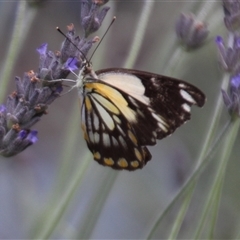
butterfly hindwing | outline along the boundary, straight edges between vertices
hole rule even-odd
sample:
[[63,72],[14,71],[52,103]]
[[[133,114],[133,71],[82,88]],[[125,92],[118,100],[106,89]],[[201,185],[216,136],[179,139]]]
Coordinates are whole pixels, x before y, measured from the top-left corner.
[[133,70],[125,69],[104,69],[96,72],[98,79],[86,79],[83,88],[82,119],[82,126],[88,147],[93,154],[95,160],[101,164],[116,169],[121,169],[134,170],[142,167],[151,159],[151,155],[146,146],[155,144],[157,139],[163,138],[171,134],[178,127],[190,119],[190,107],[193,105],[203,106],[205,99],[204,94],[194,86],[185,82],[155,74]]

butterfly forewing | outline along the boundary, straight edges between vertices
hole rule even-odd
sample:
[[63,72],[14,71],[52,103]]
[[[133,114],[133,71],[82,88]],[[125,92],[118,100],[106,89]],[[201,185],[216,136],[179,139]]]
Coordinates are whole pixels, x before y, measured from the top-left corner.
[[82,118],[82,126],[88,147],[93,154],[95,160],[102,165],[109,166],[115,169],[121,169],[134,170],[142,167],[151,159],[151,155],[146,146],[155,144],[157,139],[163,138],[171,134],[178,127],[190,119],[190,109],[192,105],[203,106],[205,100],[205,96],[199,89],[188,83],[171,78],[155,74],[140,71],[125,69],[104,69],[96,72],[98,79],[88,78],[85,79],[83,89]]

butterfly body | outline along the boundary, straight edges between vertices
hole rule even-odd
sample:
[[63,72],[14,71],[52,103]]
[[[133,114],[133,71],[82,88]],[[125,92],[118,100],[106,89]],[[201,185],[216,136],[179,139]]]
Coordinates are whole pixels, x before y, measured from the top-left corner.
[[77,85],[81,99],[81,113],[82,127],[88,147],[92,153],[94,158],[99,164],[120,170],[125,169],[131,171],[144,167],[151,158],[151,154],[146,146],[149,145],[155,145],[157,139],[161,139],[171,134],[181,125],[185,122],[190,119],[190,111],[192,105],[203,106],[205,99],[204,94],[196,87],[186,82],[156,74],[136,70],[116,68],[105,69],[94,72],[90,66],[86,66],[81,71]]

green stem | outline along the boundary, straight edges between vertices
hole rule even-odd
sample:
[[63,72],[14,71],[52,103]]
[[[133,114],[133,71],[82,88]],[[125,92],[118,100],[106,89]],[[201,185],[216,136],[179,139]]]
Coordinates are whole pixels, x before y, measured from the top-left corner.
[[[211,121],[210,126],[208,129],[207,135],[202,147],[199,158],[198,158],[195,170],[196,173],[200,167],[201,168],[203,167],[200,165],[206,165],[204,164],[203,164],[203,160],[206,156],[207,152],[208,149],[211,144],[214,134],[215,136],[216,131],[219,121],[223,107],[222,100],[222,95],[220,91],[219,92],[219,93],[214,111]],[[186,183],[181,189],[178,193],[173,199],[167,207],[161,214],[149,233],[148,239],[149,239],[153,236],[155,231],[161,223],[164,218],[164,217],[170,210],[174,204],[182,195],[181,191],[186,191],[186,185],[191,184],[187,182]],[[221,89],[222,89],[226,90],[228,85],[229,79],[229,74],[225,74],[222,81],[221,85]],[[189,190],[189,194],[191,194],[192,196],[192,194]],[[192,188],[192,191],[194,191],[194,188]],[[190,183],[191,179],[189,179]],[[194,175],[195,174],[191,175],[194,176]]]
[[86,156],[78,168],[77,167],[74,174],[73,172],[73,177],[68,187],[64,193],[64,194],[58,201],[54,208],[49,208],[49,212],[47,217],[44,220],[42,229],[40,229],[40,232],[35,235],[33,239],[48,239],[56,228],[63,215],[69,204],[76,192],[79,188],[79,183],[82,179],[90,162]]
[[81,216],[81,221],[84,223],[78,231],[79,233],[76,237],[74,236],[75,239],[91,239],[91,235],[96,224],[99,218],[99,216],[113,186],[118,175],[116,171],[112,171],[110,168],[109,172],[106,172],[105,176],[101,176],[101,183],[98,189],[94,192],[94,196],[92,196],[92,201],[90,200],[88,211],[86,215],[86,219],[84,219],[84,216]]
[[[220,195],[223,182],[225,172],[228,160],[229,160],[231,149],[232,151],[233,144],[236,138],[236,134],[238,133],[239,124],[239,120],[237,119],[232,125],[231,123],[225,143],[223,145],[223,152],[222,152],[216,175],[211,188],[210,188],[209,192],[204,209],[202,212],[196,232],[194,236],[194,239],[199,239],[204,226],[204,224],[209,213],[212,207],[214,208],[213,213],[214,213],[213,218],[211,230],[211,234],[210,235],[212,236],[215,224],[217,217],[217,211],[219,203]],[[214,203],[213,205],[214,201],[215,199],[215,205]]]
[[222,190],[224,180],[227,166],[228,161],[229,162],[233,147],[239,132],[240,120],[238,117],[231,125],[230,129],[225,142],[224,141],[220,162],[215,179],[213,185],[211,193],[212,193],[213,203],[214,208],[213,211],[213,219],[210,231],[209,238],[209,239],[213,239],[214,232],[216,224],[218,213],[218,208],[220,201]]
[[136,59],[140,50],[146,30],[149,18],[152,11],[154,5],[154,1],[151,1],[145,0],[143,8],[138,22],[138,26],[136,28],[136,32],[135,30],[133,41],[130,47],[130,51],[125,62],[124,67],[132,67],[136,61]]
[[152,239],[153,236],[164,218],[174,205],[183,195],[187,193],[190,194],[191,192],[192,184],[195,184],[195,182],[205,168],[211,161],[212,160],[211,156],[214,152],[216,148],[220,143],[223,138],[223,136],[228,129],[229,125],[229,123],[223,130],[217,138],[217,139],[212,145],[212,146],[206,154],[205,157],[199,166],[194,170],[181,188],[170,203],[164,210],[158,218],[154,225],[151,229],[146,239]]
[[19,1],[17,9],[15,21],[11,39],[9,44],[8,46],[7,53],[5,59],[4,64],[1,71],[1,77],[0,98],[0,102],[3,102],[4,100],[11,73],[14,68],[15,62],[16,64],[17,57],[22,47],[22,45],[24,41],[27,36],[27,32],[29,29],[33,20],[36,15],[36,10],[27,6],[27,2],[25,1]]
[[202,161],[205,156],[208,149],[217,130],[217,129],[223,108],[224,104],[223,106],[222,94],[220,90],[222,89],[226,91],[228,87],[229,79],[230,76],[227,72],[226,74],[224,74],[219,91],[219,93],[217,99],[216,104],[214,107],[214,111],[209,128],[207,128],[208,130],[207,135],[204,141],[203,146],[201,150],[200,155],[197,161],[196,168],[200,165]]
[[[59,153],[60,159],[60,168],[58,172],[58,174],[56,178],[56,186],[53,194],[53,198],[55,197],[54,196],[58,198],[64,188],[67,188],[66,183],[68,184],[69,175],[71,175],[72,166],[71,161],[68,160],[70,159],[74,159],[75,156],[76,142],[79,137],[82,133],[81,134],[80,121],[80,116],[79,105],[77,99],[77,95],[75,91],[76,96],[76,100],[72,107],[72,111],[70,114],[69,121],[65,130],[65,136],[64,140],[63,147],[60,154]],[[86,154],[88,155],[84,157],[87,157],[90,162],[92,160],[90,154]],[[83,157],[79,157],[79,161],[88,161],[83,159]],[[75,131],[77,127],[79,131]],[[89,150],[84,151],[85,152]]]
[[186,196],[179,212],[177,216],[169,236],[168,239],[171,240],[176,239],[177,236],[183,221],[189,206],[190,202],[192,198],[193,190],[191,189],[195,187],[195,184],[193,184],[192,187],[189,188],[189,194],[187,195]]

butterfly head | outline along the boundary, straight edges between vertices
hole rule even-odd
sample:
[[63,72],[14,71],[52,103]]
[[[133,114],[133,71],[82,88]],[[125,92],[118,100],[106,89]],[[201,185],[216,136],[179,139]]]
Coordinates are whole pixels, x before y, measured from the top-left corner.
[[84,83],[84,82],[91,81],[99,79],[98,78],[94,70],[93,70],[91,62],[90,63],[87,59],[83,60],[81,68],[79,72],[77,81],[76,85],[78,89],[81,88]]

